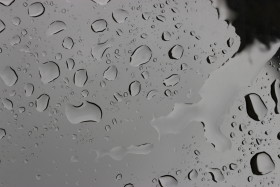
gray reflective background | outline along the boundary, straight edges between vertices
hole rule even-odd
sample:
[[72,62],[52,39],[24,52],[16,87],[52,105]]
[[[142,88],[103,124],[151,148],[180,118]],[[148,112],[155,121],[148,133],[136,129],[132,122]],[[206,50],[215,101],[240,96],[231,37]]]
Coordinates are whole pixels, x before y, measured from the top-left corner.
[[[217,151],[205,137],[203,125],[197,122],[192,123],[178,134],[170,134],[161,137],[155,128],[150,124],[152,119],[166,115],[172,111],[175,103],[194,103],[201,99],[198,92],[209,75],[224,64],[238,49],[240,42],[234,27],[219,19],[217,11],[208,0],[110,0],[72,0],[40,1],[0,0],[0,95],[1,99],[0,126],[0,184],[5,187],[28,186],[59,186],[124,187],[223,186],[279,186],[279,149],[277,136],[279,129],[279,116],[275,110],[275,100],[272,95],[278,96],[279,82],[274,82],[279,76],[277,54],[267,65],[248,88],[242,92],[232,105],[228,114],[224,116],[221,131],[232,143],[231,149],[222,152]],[[252,100],[258,117],[263,116],[262,120],[254,120],[252,116],[248,115],[245,96],[251,93],[257,94]],[[262,153],[256,161],[263,173],[254,175],[250,162],[256,153]],[[274,85],[276,90],[272,94]]]

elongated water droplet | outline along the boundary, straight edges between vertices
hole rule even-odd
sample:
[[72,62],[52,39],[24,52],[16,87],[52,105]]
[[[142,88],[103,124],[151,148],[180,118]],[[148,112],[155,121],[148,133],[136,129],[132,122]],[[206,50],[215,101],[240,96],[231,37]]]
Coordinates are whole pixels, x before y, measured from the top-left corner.
[[92,29],[95,33],[102,32],[107,28],[107,24],[106,20],[103,19],[99,19],[99,20],[94,21],[91,26]]
[[66,65],[69,70],[72,70],[74,68],[75,64],[75,63],[74,59],[70,58],[69,57],[66,61]]
[[106,80],[112,81],[116,79],[118,72],[117,67],[115,65],[111,65],[113,66],[110,66],[104,71],[103,76]]
[[148,63],[152,56],[152,52],[151,50],[148,46],[144,45],[142,45],[140,46],[139,47],[135,49],[130,58],[130,65],[134,66],[135,67],[136,67],[143,64]]
[[271,95],[275,103],[275,108],[274,110],[276,114],[279,114],[280,112],[280,101],[279,103],[280,99],[280,80],[278,79],[277,79],[272,83],[271,88]]
[[74,84],[78,87],[83,87],[86,83],[88,79],[88,77],[87,70],[83,69],[81,69],[77,70],[74,74]]
[[17,83],[18,77],[14,69],[9,66],[6,66],[6,67],[0,70],[0,76],[3,81],[7,86],[11,86],[15,85],[16,81]]
[[164,85],[168,87],[174,86],[180,82],[180,75],[176,74],[174,74],[166,78],[163,82]]
[[123,9],[116,9],[118,10],[114,10],[112,14],[112,16],[115,22],[118,23],[124,23],[127,18],[129,15],[128,11],[127,11]]
[[129,86],[129,92],[131,96],[135,96],[139,94],[141,90],[141,83],[138,81],[133,81]]
[[6,130],[2,128],[0,128],[0,140],[4,138],[6,135]]
[[38,112],[42,112],[46,110],[48,107],[50,98],[49,95],[45,94],[40,95],[38,98],[37,98],[35,103],[36,105],[36,109]]
[[261,152],[257,153],[252,157],[250,162],[251,166],[251,171],[252,169],[253,174],[258,175],[263,175],[267,174],[271,172],[275,169],[275,165],[270,155],[265,152]]
[[45,8],[43,4],[39,2],[34,2],[36,3],[33,3],[29,6],[28,11],[28,15],[31,17],[38,17],[42,15],[45,11]]
[[173,176],[169,175],[165,175],[160,177],[159,178],[158,180],[161,187],[174,187],[178,186],[178,182],[176,178]]
[[46,34],[47,36],[51,36],[61,32],[67,28],[66,24],[62,21],[57,20],[57,21],[52,22],[48,27]]
[[58,65],[56,65],[58,64],[52,61],[49,61],[44,63],[39,66],[39,72],[41,79],[41,81],[45,84],[49,83],[53,81],[59,77],[60,75],[60,69]]
[[268,111],[267,107],[266,106],[260,96],[254,93],[252,93],[245,96],[246,106],[248,115],[253,119],[257,121],[261,121],[266,115]]
[[77,106],[70,104],[66,104],[65,109],[65,114],[70,123],[75,124],[81,123],[84,122],[100,122],[102,118],[102,111],[100,107],[97,104],[86,101],[85,103],[84,101],[81,105]]

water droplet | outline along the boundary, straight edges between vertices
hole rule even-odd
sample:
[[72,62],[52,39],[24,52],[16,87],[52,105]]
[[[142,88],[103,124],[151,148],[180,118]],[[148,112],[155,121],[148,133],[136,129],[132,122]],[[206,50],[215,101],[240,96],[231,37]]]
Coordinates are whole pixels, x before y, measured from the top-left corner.
[[0,140],[4,138],[6,135],[6,130],[2,128],[0,128]]
[[40,95],[38,98],[37,98],[35,103],[36,107],[36,109],[38,112],[42,112],[46,110],[48,107],[50,98],[49,95],[45,94]]
[[48,27],[47,32],[46,30],[46,35],[49,36],[51,36],[63,31],[64,30],[67,28],[66,24],[62,21],[57,20],[57,21],[52,22]]
[[69,49],[69,50],[73,48],[74,44],[74,42],[72,38],[70,37],[65,37],[63,40],[62,45],[65,49]]
[[158,93],[158,91],[156,90],[152,90],[150,91],[149,91],[147,95],[147,99],[149,100],[156,96]]
[[142,17],[144,20],[148,20],[150,18],[151,12],[144,12],[143,14],[142,12]]
[[171,39],[171,35],[170,32],[166,31],[162,33],[162,39],[165,41],[169,41]]
[[129,92],[131,96],[135,96],[139,94],[141,90],[141,83],[138,81],[133,81],[129,86]]
[[196,169],[192,169],[188,174],[188,178],[189,180],[193,180],[197,178],[198,174],[197,170]]
[[156,19],[162,22],[165,22],[166,20],[165,16],[161,15],[157,15],[159,16],[156,16]]
[[1,33],[5,30],[6,26],[4,22],[0,19],[0,33]]
[[13,102],[10,100],[6,98],[4,99],[2,99],[2,103],[5,109],[6,108],[8,110],[12,110],[13,108]]
[[103,19],[99,19],[99,20],[94,21],[91,26],[92,29],[95,33],[102,32],[107,28],[107,24],[106,20]]
[[13,36],[10,42],[10,43],[12,46],[20,44],[21,40],[20,36],[16,35],[14,36]]
[[217,182],[221,182],[224,181],[224,176],[220,169],[216,168],[211,168],[207,170],[209,171],[207,172],[209,172],[211,176],[213,181],[217,183]]
[[125,184],[124,187],[133,187],[135,186],[131,183],[127,183],[129,184]]
[[169,50],[168,54],[170,59],[173,59],[178,60],[182,57],[184,52],[184,48],[180,45],[175,45]]
[[145,45],[140,45],[142,46],[137,47],[132,54],[130,58],[130,65],[135,66],[133,67],[138,67],[138,66],[146,63],[150,60],[152,56],[152,52],[150,48],[149,47]]
[[94,2],[98,4],[103,6],[108,4],[108,2],[112,1],[110,0],[91,0]]
[[231,36],[227,41],[228,48],[229,47],[231,47],[233,45],[234,41],[234,40]]
[[105,42],[96,44],[92,47],[91,52],[92,57],[98,60],[98,61],[101,60],[101,59],[106,51],[108,49],[112,46],[109,42],[108,44],[108,40],[106,41]]
[[232,162],[229,166],[230,170],[235,170],[237,168],[237,164],[233,163]]
[[5,6],[9,6],[16,0],[0,0],[0,4],[1,4]]
[[166,78],[163,82],[164,85],[168,87],[174,86],[180,82],[180,75],[176,74],[174,74]]
[[268,110],[266,106],[260,96],[254,93],[252,93],[245,96],[246,106],[247,112],[249,116],[253,119],[257,121],[259,121],[263,120],[266,115],[268,111]]
[[115,22],[118,23],[124,23],[127,18],[129,15],[128,11],[127,11],[123,9],[116,9],[118,10],[114,10],[112,14],[112,16]]
[[207,62],[210,64],[215,63],[217,60],[218,59],[216,55],[209,55],[207,58]]
[[18,17],[14,17],[12,20],[12,23],[16,26],[20,25],[21,21],[22,20]]
[[29,6],[28,11],[28,15],[31,17],[38,17],[42,15],[45,11],[45,8],[43,4],[39,2],[34,2],[36,3],[33,3]]
[[26,97],[29,97],[33,94],[34,90],[34,85],[30,83],[26,83],[28,84],[25,84],[24,88]]
[[72,70],[74,68],[75,64],[75,63],[74,59],[70,58],[69,57],[66,61],[66,65],[69,70]]
[[97,104],[86,101],[85,103],[84,101],[81,105],[77,106],[70,104],[66,104],[65,109],[65,114],[70,123],[75,124],[81,123],[84,122],[100,122],[102,118],[102,111],[100,107]]
[[178,182],[176,178],[173,176],[169,175],[165,175],[160,177],[159,178],[158,180],[161,187],[174,187],[178,186]]
[[274,110],[276,114],[279,114],[280,112],[280,101],[279,103],[280,97],[280,80],[278,79],[277,79],[272,83],[271,88],[271,95],[275,103],[275,108]]
[[9,66],[6,66],[6,67],[0,70],[0,76],[3,81],[6,85],[10,87],[11,86],[15,85],[16,81],[17,83],[18,77],[14,69]]
[[252,169],[253,174],[258,175],[263,175],[267,174],[271,172],[275,169],[275,165],[270,155],[265,152],[261,152],[257,153],[252,157],[250,162],[251,166],[251,171]]
[[118,72],[117,67],[115,65],[111,65],[113,66],[110,66],[104,71],[103,76],[106,80],[112,81],[116,79]]
[[60,69],[58,65],[56,65],[58,64],[52,61],[48,61],[50,62],[46,62],[42,64],[40,64],[39,68],[39,72],[41,79],[41,81],[45,84],[49,83],[53,81],[59,77],[60,75]]
[[74,74],[74,78],[73,81],[74,79],[74,84],[78,87],[83,87],[86,83],[88,79],[88,77],[87,70],[83,69],[81,69],[77,70]]

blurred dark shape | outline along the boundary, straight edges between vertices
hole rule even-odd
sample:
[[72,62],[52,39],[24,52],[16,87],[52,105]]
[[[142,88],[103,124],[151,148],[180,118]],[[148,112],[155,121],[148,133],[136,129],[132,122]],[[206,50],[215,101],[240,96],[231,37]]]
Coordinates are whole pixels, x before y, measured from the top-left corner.
[[270,48],[269,44],[275,41],[280,38],[280,0],[226,0],[229,9],[231,9],[236,15],[235,19],[232,21],[232,25],[236,28],[236,32],[241,38],[241,45],[239,49],[239,52],[243,50],[247,46],[253,43],[254,39],[258,40],[264,44],[269,48]]

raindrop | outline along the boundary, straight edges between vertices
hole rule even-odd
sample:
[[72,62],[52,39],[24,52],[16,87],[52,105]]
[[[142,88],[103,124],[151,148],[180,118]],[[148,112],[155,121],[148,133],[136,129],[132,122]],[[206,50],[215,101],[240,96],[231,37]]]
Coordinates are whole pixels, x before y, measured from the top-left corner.
[[152,56],[152,52],[150,48],[149,47],[145,45],[140,45],[142,46],[137,47],[132,54],[130,58],[130,65],[135,66],[133,67],[137,67],[148,62],[150,61],[148,60],[150,60]]
[[69,70],[72,70],[74,68],[75,64],[75,63],[74,59],[70,58],[69,57],[66,61],[66,65]]
[[74,84],[78,87],[83,87],[86,83],[88,79],[88,77],[87,70],[83,69],[81,69],[77,70],[74,74],[74,79],[73,77]]
[[220,169],[216,168],[211,168],[210,167],[209,172],[211,176],[213,181],[217,183],[217,182],[221,182],[224,181],[224,176]]
[[102,118],[102,111],[100,107],[97,104],[86,101],[85,103],[84,101],[81,105],[77,106],[70,104],[66,104],[65,109],[65,114],[70,123],[75,124],[81,123],[84,122],[100,122]]
[[261,152],[257,153],[252,157],[250,162],[251,166],[251,171],[252,169],[253,174],[258,175],[263,175],[267,174],[271,172],[275,169],[275,165],[270,155],[265,152]]
[[0,140],[4,138],[6,135],[6,130],[2,128],[0,128]]
[[246,106],[247,112],[250,117],[256,121],[261,121],[266,115],[268,111],[268,110],[266,106],[260,96],[254,93],[252,93],[245,96]]
[[0,19],[0,33],[2,33],[5,29],[6,27],[4,22]]
[[159,178],[158,180],[161,187],[174,187],[178,186],[178,182],[176,178],[173,176],[169,175],[165,175],[160,177]]
[[64,30],[66,29],[66,24],[62,21],[57,20],[57,21],[52,22],[48,27],[47,32],[46,30],[46,35],[49,36],[51,36],[63,31]]
[[192,169],[188,174],[188,178],[189,180],[193,180],[197,178],[198,174],[197,170],[196,169]]
[[156,96],[158,93],[158,91],[156,90],[152,90],[150,91],[149,91],[147,95],[147,99],[149,100]]
[[162,33],[162,39],[165,41],[169,41],[171,39],[171,35],[170,32],[166,31]]
[[1,4],[5,6],[9,6],[16,0],[0,0],[0,4]]
[[144,20],[148,20],[150,18],[151,12],[144,12],[143,14],[142,12],[142,17]]
[[234,40],[231,36],[227,41],[228,48],[229,47],[231,47],[233,45],[234,41]]
[[16,85],[14,84],[18,81],[18,77],[14,69],[9,66],[6,66],[6,67],[0,70],[0,76],[3,81],[6,85],[10,87],[11,86]]
[[229,166],[230,170],[235,170],[237,168],[237,164],[233,163],[232,162]]
[[34,90],[34,85],[30,83],[26,83],[28,84],[25,84],[24,88],[26,97],[29,97],[33,94]]
[[164,85],[168,87],[174,86],[179,83],[180,79],[180,75],[176,74],[174,74],[166,78],[163,82]]
[[162,22],[165,22],[166,20],[165,16],[161,15],[157,15],[159,16],[156,16],[156,19]]
[[74,44],[74,42],[72,38],[70,37],[65,37],[63,40],[62,45],[65,49],[69,49],[69,50],[73,48]]
[[110,0],[91,0],[94,2],[98,4],[103,6],[108,4],[109,1],[110,3]]
[[129,184],[125,184],[124,187],[133,187],[135,186],[131,183],[127,183]]
[[108,42],[108,40],[102,43],[99,43],[94,45],[91,50],[91,54],[93,58],[98,60],[99,62],[108,48],[109,49],[112,45],[106,42]]
[[5,109],[6,108],[8,110],[12,110],[13,108],[13,102],[10,100],[6,98],[4,99],[2,99],[2,103]]
[[58,64],[52,61],[49,61],[44,63],[39,66],[39,72],[41,79],[41,81],[45,84],[49,83],[53,81],[59,77],[60,75],[60,69],[58,65],[56,65]]
[[118,72],[118,70],[116,66],[115,65],[111,65],[113,66],[110,66],[104,71],[103,76],[106,80],[112,81],[116,79]]
[[12,46],[17,45],[21,42],[21,40],[20,36],[16,35],[14,36],[13,36],[10,42],[10,43]]
[[173,59],[178,60],[182,57],[184,52],[184,48],[180,45],[175,45],[169,50],[168,54],[170,59]]
[[277,79],[272,83],[271,88],[271,95],[275,103],[275,108],[274,110],[276,114],[279,114],[280,112],[280,101],[279,103],[280,97],[280,80],[278,79]]
[[123,9],[116,9],[118,10],[114,10],[112,14],[113,20],[117,23],[124,23],[126,19],[127,19],[129,15],[128,11],[127,11]]
[[21,21],[22,20],[18,17],[14,17],[12,20],[12,23],[16,26],[20,25]]
[[94,21],[91,26],[92,29],[95,33],[102,32],[107,28],[107,24],[106,20],[103,19],[99,19],[99,20]]
[[50,98],[49,95],[45,94],[40,95],[38,98],[37,98],[35,103],[36,105],[36,109],[38,112],[42,112],[46,110],[48,107]]
[[131,96],[135,96],[139,94],[141,90],[141,83],[138,81],[133,81],[129,86],[129,92]]
[[215,63],[217,60],[218,59],[216,55],[209,55],[207,58],[207,62],[210,64]]
[[43,4],[39,2],[34,2],[36,3],[33,3],[29,6],[28,11],[28,15],[31,17],[38,17],[42,15],[45,11],[45,8]]

